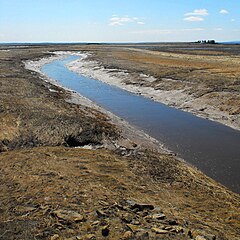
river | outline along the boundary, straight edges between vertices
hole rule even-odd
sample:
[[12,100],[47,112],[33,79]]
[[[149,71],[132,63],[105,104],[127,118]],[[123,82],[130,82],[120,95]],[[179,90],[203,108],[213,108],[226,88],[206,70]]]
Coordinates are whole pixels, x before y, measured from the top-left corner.
[[131,124],[139,129],[141,129],[148,134],[163,143],[166,147],[191,164],[195,166],[207,175],[236,192],[240,193],[240,132],[231,128],[216,122],[198,117],[190,113],[179,110],[157,102],[139,95],[131,93],[119,88],[78,74],[71,71],[64,65],[79,58],[79,56],[68,56],[64,59],[45,64],[41,70],[51,78],[57,81],[62,85],[79,93],[83,96],[88,98],[107,110],[124,119]]

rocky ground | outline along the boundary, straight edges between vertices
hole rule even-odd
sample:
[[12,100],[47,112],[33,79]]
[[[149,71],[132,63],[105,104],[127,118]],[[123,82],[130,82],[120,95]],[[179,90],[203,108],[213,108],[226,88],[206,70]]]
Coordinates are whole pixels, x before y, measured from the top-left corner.
[[48,51],[63,50],[89,51],[102,54],[106,47],[99,46],[59,46],[13,47],[0,49],[0,167],[1,171],[0,200],[0,239],[190,239],[238,239],[240,232],[239,195],[228,190],[189,165],[167,152],[152,150],[127,139],[121,126],[114,124],[110,117],[95,109],[79,104],[82,101],[69,101],[72,97],[71,93],[44,81],[40,75],[25,69],[23,61],[49,56]]

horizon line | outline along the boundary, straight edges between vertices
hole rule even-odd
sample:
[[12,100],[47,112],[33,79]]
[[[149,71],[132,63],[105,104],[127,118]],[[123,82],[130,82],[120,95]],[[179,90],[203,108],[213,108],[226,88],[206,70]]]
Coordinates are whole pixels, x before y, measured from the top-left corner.
[[[168,43],[198,43],[199,39],[195,41],[155,41],[143,41],[137,42],[133,41],[125,42],[97,42],[93,41],[85,42],[87,41],[79,42],[74,42],[76,41],[70,42],[65,41],[61,42],[48,41],[30,42],[25,41],[21,42],[0,42],[0,45],[8,45],[29,44],[33,45],[44,44],[149,44]],[[240,43],[240,40],[232,40],[228,41],[215,41],[216,44],[223,43]],[[214,40],[212,39],[201,39],[204,40]]]

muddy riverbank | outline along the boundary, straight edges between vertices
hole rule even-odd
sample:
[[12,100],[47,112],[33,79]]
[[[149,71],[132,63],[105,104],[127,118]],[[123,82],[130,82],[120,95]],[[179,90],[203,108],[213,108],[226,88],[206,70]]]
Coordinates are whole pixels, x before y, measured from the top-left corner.
[[[79,104],[101,112],[105,114],[110,118],[112,122],[118,126],[120,131],[121,131],[121,135],[124,139],[117,140],[112,144],[116,146],[113,146],[109,142],[102,147],[110,148],[109,147],[114,149],[117,146],[124,147],[122,144],[126,143],[129,147],[131,145],[129,141],[133,141],[139,145],[138,148],[147,148],[165,153],[170,153],[170,151],[163,146],[160,142],[148,135],[141,130],[137,129],[132,126],[127,122],[110,112],[100,106],[95,102],[94,102],[75,91],[66,87],[59,82],[54,79],[50,77],[42,71],[42,67],[46,64],[50,63],[57,60],[61,60],[69,56],[79,56],[79,58],[83,58],[87,56],[87,55],[80,52],[59,51],[57,52],[52,52],[53,55],[50,57],[43,58],[39,60],[31,60],[24,62],[26,69],[39,73],[44,81],[52,84],[57,87],[59,87],[65,90],[70,93],[69,99],[65,100],[70,103]],[[49,91],[55,91],[50,88]]]
[[[240,104],[239,85],[238,81],[240,60],[237,56],[226,56],[222,57],[216,56],[208,56],[161,52],[142,49],[124,48],[126,49],[110,49],[106,54],[95,52],[93,54],[85,55],[80,59],[68,64],[69,69],[80,74],[120,87],[134,93],[140,94],[159,102],[190,112],[201,117],[219,122],[236,129],[240,130]],[[219,65],[212,66],[217,63]]]
[[104,108],[108,110],[149,134],[161,142],[169,149],[184,159],[189,163],[192,164],[209,176],[236,192],[240,192],[239,177],[239,163],[240,149],[238,148],[240,140],[240,132],[212,121],[207,120],[165,105],[156,102],[139,95],[133,94],[129,92],[94,79],[77,74],[68,70],[65,66],[80,57],[66,55],[66,58],[49,63],[42,67],[43,73],[56,80],[60,84],[73,90],[90,99]]
[[[79,45],[73,46],[53,46],[49,45],[17,48],[11,47],[3,48],[10,51],[0,51],[0,120],[0,139],[1,145],[0,164],[1,174],[0,199],[1,203],[0,232],[1,239],[103,239],[107,237],[111,239],[138,239],[142,237],[150,239],[238,239],[240,217],[238,213],[240,200],[238,195],[228,190],[189,165],[176,159],[174,155],[167,153],[161,153],[142,148],[138,149],[139,145],[130,140],[131,146],[113,144],[123,139],[121,129],[105,114],[81,104],[81,98],[74,100],[71,93],[63,89],[43,80],[39,74],[25,69],[24,62],[50,56],[49,51],[104,51],[105,47],[99,46]],[[113,150],[105,149],[83,149],[78,147],[91,146],[96,148],[104,146],[115,146]]]

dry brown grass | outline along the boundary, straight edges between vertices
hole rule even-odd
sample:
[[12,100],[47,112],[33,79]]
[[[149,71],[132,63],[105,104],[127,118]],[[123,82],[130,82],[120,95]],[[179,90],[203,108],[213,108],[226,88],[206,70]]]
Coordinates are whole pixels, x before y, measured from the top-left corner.
[[[166,214],[168,219],[176,219],[182,227],[187,220],[188,224],[184,231],[200,232],[205,234],[212,233],[224,239],[237,239],[238,235],[239,219],[238,209],[239,205],[239,197],[219,186],[199,172],[181,163],[166,155],[159,156],[150,152],[135,158],[124,158],[105,150],[96,150],[72,149],[60,147],[45,147],[4,153],[0,155],[1,183],[1,225],[3,230],[8,229],[13,232],[6,233],[6,238],[14,234],[14,228],[20,220],[25,228],[29,222],[35,222],[39,227],[33,227],[28,232],[30,240],[34,236],[41,236],[45,234],[47,238],[55,234],[67,237],[92,233],[101,239],[101,227],[91,224],[96,221],[103,221],[96,216],[96,210],[132,199],[138,202],[151,204],[159,208]],[[87,219],[83,223],[57,228],[58,220],[51,213],[56,209],[72,210],[80,213]],[[114,210],[104,221],[110,225],[110,239],[119,239],[127,229],[126,224],[118,218],[122,213]],[[153,226],[151,222],[147,223],[139,216],[140,228],[148,229]],[[187,239],[187,236],[173,235],[169,239]],[[8,221],[12,221],[12,228],[7,228]],[[156,171],[161,171],[164,176],[160,176]],[[160,178],[153,179],[153,175]],[[34,207],[29,211],[27,207]]]

